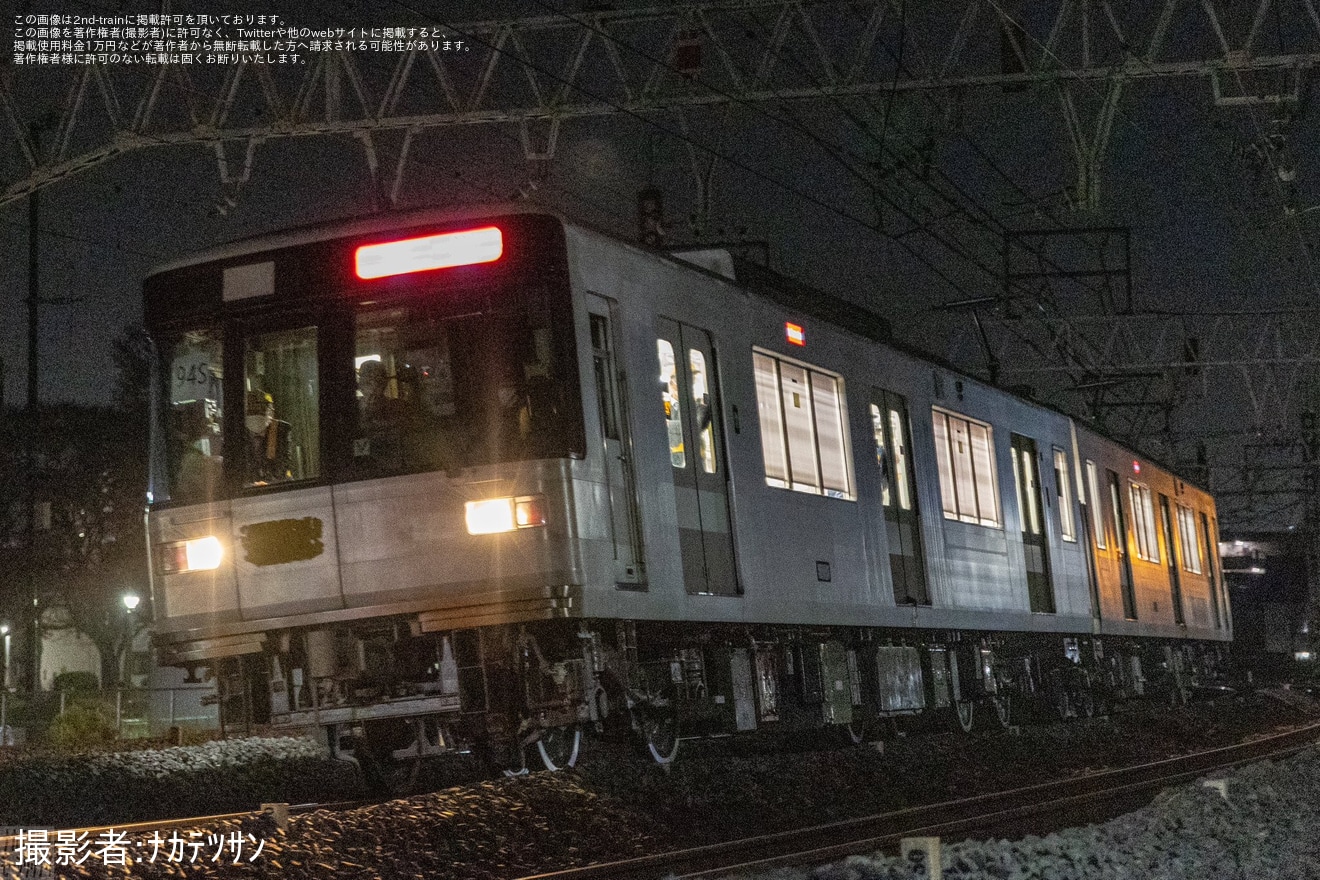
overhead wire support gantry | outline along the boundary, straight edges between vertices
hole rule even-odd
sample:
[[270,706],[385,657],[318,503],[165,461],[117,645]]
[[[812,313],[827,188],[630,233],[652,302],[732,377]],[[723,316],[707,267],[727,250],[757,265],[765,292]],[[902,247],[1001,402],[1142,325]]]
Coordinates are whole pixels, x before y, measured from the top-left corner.
[[[1310,69],[1320,60],[1320,17],[1311,3],[1287,29],[1265,28],[1276,0],[1247,4],[1162,2],[1148,8],[1115,10],[1110,0],[1081,4],[1061,1],[1017,17],[992,0],[899,9],[896,0],[709,0],[664,6],[588,11],[447,26],[456,36],[469,38],[467,52],[399,51],[386,78],[370,76],[352,51],[321,52],[299,65],[217,64],[15,66],[0,82],[0,127],[14,154],[0,183],[0,205],[133,151],[168,145],[201,146],[214,151],[222,184],[238,187],[249,178],[260,144],[274,139],[338,134],[358,137],[373,172],[383,170],[373,134],[402,132],[388,193],[396,198],[412,140],[422,130],[460,125],[517,125],[529,156],[552,157],[561,124],[576,119],[758,102],[776,103],[907,92],[1057,87],[1077,168],[1076,198],[1084,207],[1098,200],[1098,175],[1125,82],[1147,79],[1200,78],[1219,104],[1274,104],[1298,101]],[[59,133],[41,150],[27,135],[28,118],[47,109],[58,95]],[[769,41],[747,39],[747,17],[776,21]],[[885,48],[900,32],[906,44],[898,62]],[[1092,118],[1084,107],[1087,95],[1104,97]],[[619,50],[621,46],[646,47],[656,60]]]

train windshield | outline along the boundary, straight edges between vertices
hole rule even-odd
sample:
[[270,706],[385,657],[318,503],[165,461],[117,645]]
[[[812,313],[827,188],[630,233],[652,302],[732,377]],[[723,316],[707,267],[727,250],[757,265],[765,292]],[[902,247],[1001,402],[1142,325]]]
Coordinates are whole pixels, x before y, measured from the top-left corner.
[[570,387],[560,367],[563,359],[550,311],[537,309],[444,315],[420,306],[361,309],[355,317],[356,428],[352,441],[352,459],[356,468],[388,473],[438,469],[568,455],[576,451],[572,440],[580,434],[573,424]]
[[[529,285],[485,288],[451,296],[416,296],[326,309],[313,318],[273,328],[264,320],[240,320],[230,327],[199,328],[161,338],[163,413],[168,489],[155,497],[187,502],[224,497],[228,491],[318,480],[340,481],[581,454],[584,444],[570,312],[562,294]],[[237,414],[225,419],[226,399]]]

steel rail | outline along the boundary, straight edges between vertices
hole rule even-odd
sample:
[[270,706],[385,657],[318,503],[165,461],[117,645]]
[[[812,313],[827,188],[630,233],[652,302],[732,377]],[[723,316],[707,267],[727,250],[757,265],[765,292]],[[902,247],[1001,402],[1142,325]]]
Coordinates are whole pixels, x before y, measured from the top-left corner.
[[1320,741],[1319,723],[1234,745],[1148,763],[1005,791],[705,846],[527,876],[519,880],[657,880],[661,878],[712,877],[734,871],[765,870],[790,864],[825,862],[860,852],[872,852],[911,836],[974,836],[974,832],[1019,832],[1043,814],[1053,821],[1030,826],[1029,831],[1048,823],[1050,830],[1093,819],[1096,808],[1118,801],[1131,810],[1162,788],[1212,772],[1259,760],[1286,756]]

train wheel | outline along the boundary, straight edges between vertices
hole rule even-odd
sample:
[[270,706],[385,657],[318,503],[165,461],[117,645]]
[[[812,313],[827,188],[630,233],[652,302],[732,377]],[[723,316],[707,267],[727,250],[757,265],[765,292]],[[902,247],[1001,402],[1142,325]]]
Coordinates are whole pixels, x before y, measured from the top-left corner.
[[971,701],[956,701],[953,714],[959,730],[965,733],[970,733],[974,727],[975,713],[975,703]]
[[1012,707],[1011,696],[1007,691],[1001,691],[993,696],[991,699],[999,724],[1006,729],[1011,726]]
[[529,773],[526,760],[526,751],[521,742],[493,743],[488,741],[485,745],[483,751],[488,766],[494,773],[509,777],[523,776]]
[[547,728],[537,742],[537,748],[543,767],[552,772],[575,766],[579,756],[582,734],[581,729],[577,724]]
[[653,708],[639,707],[636,711],[636,728],[644,751],[657,763],[663,765],[670,764],[676,755],[680,743],[678,719],[672,708]]

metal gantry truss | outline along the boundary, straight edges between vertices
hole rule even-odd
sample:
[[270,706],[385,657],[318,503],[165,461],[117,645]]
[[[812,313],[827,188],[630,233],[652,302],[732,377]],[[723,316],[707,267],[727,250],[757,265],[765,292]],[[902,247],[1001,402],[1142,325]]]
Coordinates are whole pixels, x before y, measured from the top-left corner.
[[[0,142],[13,145],[0,186],[0,205],[132,151],[164,146],[196,146],[214,151],[221,186],[232,191],[249,180],[261,143],[280,138],[334,135],[357,137],[383,197],[397,200],[414,140],[421,131],[458,125],[516,126],[530,160],[552,158],[563,122],[622,114],[645,118],[696,108],[847,99],[906,92],[967,93],[976,90],[1038,90],[1062,112],[1076,168],[1072,197],[1080,207],[1097,204],[1101,170],[1117,112],[1134,80],[1199,78],[1220,105],[1297,102],[1310,69],[1320,60],[1320,19],[1315,0],[1260,0],[1253,4],[1213,0],[1166,0],[1157,4],[1115,4],[1109,0],[1060,0],[1027,6],[1006,0],[910,4],[901,0],[724,0],[579,12],[559,1],[538,4],[546,14],[521,19],[458,24],[426,20],[427,9],[414,9],[417,21],[388,23],[439,25],[466,50],[386,53],[316,52],[296,66],[249,63],[110,66],[12,65],[0,80]],[[38,147],[32,125],[54,119],[55,134]],[[376,142],[384,132],[398,132],[402,139],[387,152]]]
[[1003,385],[1026,386],[1041,400],[1090,416],[1099,427],[1197,475],[1225,499],[1227,520],[1245,520],[1290,498],[1297,514],[1314,489],[1305,477],[1320,465],[1315,446],[1307,447],[1304,424],[1320,403],[1320,307],[1273,311],[1229,311],[1191,315],[1149,311],[1064,318],[985,318],[997,330],[992,354],[984,356],[984,338],[968,328],[952,344],[959,361],[991,356],[999,362]]

